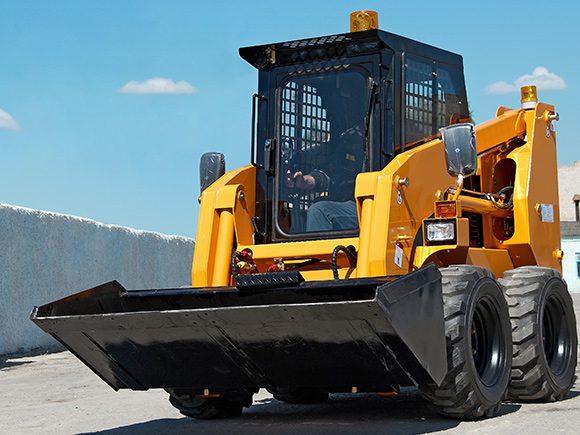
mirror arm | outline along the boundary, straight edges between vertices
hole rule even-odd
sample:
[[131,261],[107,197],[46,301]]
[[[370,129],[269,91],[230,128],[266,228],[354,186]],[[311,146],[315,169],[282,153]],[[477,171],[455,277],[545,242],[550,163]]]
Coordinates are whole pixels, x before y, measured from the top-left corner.
[[457,180],[455,191],[451,199],[454,201],[455,201],[458,199],[463,187],[464,176],[461,174],[459,174]]

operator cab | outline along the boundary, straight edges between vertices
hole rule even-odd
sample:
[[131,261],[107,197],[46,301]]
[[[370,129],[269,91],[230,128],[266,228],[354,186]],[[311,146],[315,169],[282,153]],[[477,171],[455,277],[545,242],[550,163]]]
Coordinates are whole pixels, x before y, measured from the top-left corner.
[[255,234],[256,243],[279,241],[319,239],[355,236],[358,232],[358,222],[354,194],[356,176],[361,172],[381,170],[396,155],[433,137],[441,127],[468,120],[469,116],[461,56],[390,33],[374,29],[370,30],[245,48],[240,49],[240,56],[259,70],[258,93],[254,94],[252,136],[252,163],[257,167]]

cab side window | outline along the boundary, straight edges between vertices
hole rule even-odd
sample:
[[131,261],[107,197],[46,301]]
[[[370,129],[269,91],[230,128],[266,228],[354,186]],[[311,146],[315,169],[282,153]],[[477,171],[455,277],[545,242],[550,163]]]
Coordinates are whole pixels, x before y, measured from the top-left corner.
[[404,97],[403,101],[404,107],[404,144],[410,144],[430,136],[436,134],[439,128],[459,122],[467,122],[469,118],[466,101],[466,94],[461,71],[445,64],[411,55],[405,53],[404,60]]

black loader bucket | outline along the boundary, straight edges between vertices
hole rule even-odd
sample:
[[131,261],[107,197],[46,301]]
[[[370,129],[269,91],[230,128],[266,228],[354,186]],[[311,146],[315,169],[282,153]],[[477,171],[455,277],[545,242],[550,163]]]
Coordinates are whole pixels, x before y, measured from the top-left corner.
[[349,391],[356,386],[359,391],[387,391],[395,385],[416,385],[428,382],[441,383],[447,369],[441,283],[441,276],[436,266],[430,265],[402,277],[304,282],[298,272],[238,276],[237,287],[210,289],[186,288],[151,290],[127,290],[114,281],[34,309],[31,318],[38,326],[58,340],[114,389],[184,388],[209,390],[217,392],[233,388],[265,388],[320,387],[334,392]]

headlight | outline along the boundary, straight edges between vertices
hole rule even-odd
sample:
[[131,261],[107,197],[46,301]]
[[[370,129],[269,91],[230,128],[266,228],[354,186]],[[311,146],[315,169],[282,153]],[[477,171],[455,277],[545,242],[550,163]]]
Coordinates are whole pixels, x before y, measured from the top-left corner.
[[446,222],[426,222],[426,238],[428,242],[440,242],[447,241],[451,242],[455,241],[455,221],[448,221]]

